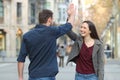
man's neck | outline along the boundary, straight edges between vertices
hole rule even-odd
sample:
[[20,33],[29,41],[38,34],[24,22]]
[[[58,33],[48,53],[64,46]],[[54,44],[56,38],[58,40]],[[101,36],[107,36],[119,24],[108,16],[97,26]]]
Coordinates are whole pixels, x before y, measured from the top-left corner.
[[47,23],[43,23],[42,25],[49,26],[51,26]]
[[46,24],[41,24],[47,26],[49,25]]

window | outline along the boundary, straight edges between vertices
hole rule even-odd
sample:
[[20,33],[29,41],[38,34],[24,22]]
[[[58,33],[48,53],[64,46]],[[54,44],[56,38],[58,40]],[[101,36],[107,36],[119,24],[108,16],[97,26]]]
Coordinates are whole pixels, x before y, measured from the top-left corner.
[[66,19],[67,13],[66,15],[66,10],[67,9],[63,8],[63,21],[66,21]]
[[59,3],[64,3],[66,1],[62,0],[59,0]]
[[17,3],[17,17],[21,17],[22,12],[22,8],[21,3]]
[[66,22],[67,13],[66,12],[66,8],[62,7],[63,8],[58,8],[58,10],[59,14],[57,15],[59,15],[58,22],[62,23]]
[[5,48],[5,37],[6,31],[5,33],[4,29],[0,29],[0,50],[4,50]]
[[46,2],[45,6],[44,7],[44,8],[49,9],[51,9],[51,3],[50,2]]
[[3,23],[4,19],[3,21],[4,13],[3,2],[4,1],[0,0],[0,23]]
[[59,16],[58,21],[61,21],[61,8],[58,8]]
[[30,16],[31,14],[31,20],[30,18],[31,22],[30,20],[31,24],[34,24],[35,22],[35,4],[31,3],[31,11]]
[[18,24],[21,23],[22,19],[22,3],[19,3],[18,1],[17,6],[17,22]]

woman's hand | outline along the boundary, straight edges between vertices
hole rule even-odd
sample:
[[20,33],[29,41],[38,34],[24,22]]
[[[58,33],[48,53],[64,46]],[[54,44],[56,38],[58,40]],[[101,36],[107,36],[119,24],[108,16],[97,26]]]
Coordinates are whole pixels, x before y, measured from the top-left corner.
[[68,15],[68,17],[67,21],[70,23],[71,23],[72,26],[74,26],[75,16],[76,10],[74,4],[70,4],[67,11]]
[[69,17],[71,16],[75,16],[76,10],[75,5],[74,4],[70,4],[68,8],[67,13]]

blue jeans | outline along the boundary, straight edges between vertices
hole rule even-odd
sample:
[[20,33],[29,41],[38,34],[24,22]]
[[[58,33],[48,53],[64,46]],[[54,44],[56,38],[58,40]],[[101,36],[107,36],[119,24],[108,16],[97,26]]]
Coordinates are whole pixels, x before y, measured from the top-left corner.
[[56,80],[55,77],[50,77],[38,78],[30,78],[29,76],[29,80]]
[[76,72],[75,76],[75,80],[98,80],[98,79],[96,75],[97,74],[81,74]]

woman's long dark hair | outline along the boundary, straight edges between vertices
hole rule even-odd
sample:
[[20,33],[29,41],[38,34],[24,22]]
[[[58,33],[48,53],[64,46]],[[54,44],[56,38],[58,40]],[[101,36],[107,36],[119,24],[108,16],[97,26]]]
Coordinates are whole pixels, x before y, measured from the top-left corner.
[[92,22],[87,20],[88,21],[83,21],[83,23],[87,23],[90,31],[91,31],[90,36],[94,39],[98,39],[99,40],[98,34],[95,26]]

